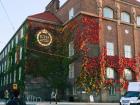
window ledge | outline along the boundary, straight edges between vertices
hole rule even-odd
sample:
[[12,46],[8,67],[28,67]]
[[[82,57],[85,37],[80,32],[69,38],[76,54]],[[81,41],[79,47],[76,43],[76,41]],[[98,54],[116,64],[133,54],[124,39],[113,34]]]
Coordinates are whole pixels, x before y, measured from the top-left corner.
[[117,20],[112,18],[102,17],[103,19],[111,21],[117,22]]
[[127,25],[132,26],[133,24],[126,22],[120,20],[120,23],[123,24]]

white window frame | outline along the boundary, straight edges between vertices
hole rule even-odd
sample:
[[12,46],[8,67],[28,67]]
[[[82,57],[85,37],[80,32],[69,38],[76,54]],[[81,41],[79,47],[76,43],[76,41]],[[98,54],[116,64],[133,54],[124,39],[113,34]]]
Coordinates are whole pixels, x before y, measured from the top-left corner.
[[69,64],[69,79],[73,79],[74,77],[74,63],[70,63],[72,64]]
[[109,18],[113,19],[113,10],[112,9],[108,7],[104,7],[103,10],[103,15],[105,18]]
[[109,95],[115,95],[116,94],[116,90],[115,86],[110,86],[109,89]]
[[136,21],[138,27],[139,25],[140,27],[140,16],[137,16],[137,23]]
[[124,75],[126,80],[132,80],[133,78],[132,71],[129,69],[124,69]]
[[14,70],[14,84],[16,81],[16,70]]
[[18,44],[18,39],[19,35],[18,34],[15,36],[16,44]]
[[20,38],[22,39],[24,35],[23,30],[23,26],[20,30]]
[[11,43],[11,50],[13,48],[14,44],[14,40],[12,38]]
[[15,52],[15,64],[17,60],[17,52]]
[[2,73],[3,71],[3,62],[2,64]]
[[5,59],[4,66],[4,70],[6,73],[7,67],[7,61]]
[[20,56],[19,54],[20,58],[19,56],[20,60],[22,59],[22,55],[23,49],[24,48],[20,47]]
[[108,79],[115,79],[115,72],[113,68],[107,67],[106,70],[106,75]]
[[114,43],[108,42],[106,44],[107,51],[107,55],[110,56],[114,56]]
[[69,57],[73,56],[74,54],[74,45],[73,41],[69,43]]
[[8,78],[9,78],[7,73],[6,80],[6,84],[8,84]]
[[130,23],[131,22],[129,13],[125,12],[121,12],[121,21],[123,22]]
[[20,81],[21,79],[22,68],[20,66],[19,71],[19,77],[18,75]]
[[4,75],[4,87],[6,84],[6,77]]
[[9,82],[12,83],[12,73],[10,73],[10,78],[9,76],[10,80]]
[[132,53],[131,46],[129,45],[124,45],[124,54],[125,58],[132,58]]
[[74,16],[74,8],[71,8],[69,11],[69,20],[71,20]]
[[2,55],[0,53],[0,62],[2,59]]

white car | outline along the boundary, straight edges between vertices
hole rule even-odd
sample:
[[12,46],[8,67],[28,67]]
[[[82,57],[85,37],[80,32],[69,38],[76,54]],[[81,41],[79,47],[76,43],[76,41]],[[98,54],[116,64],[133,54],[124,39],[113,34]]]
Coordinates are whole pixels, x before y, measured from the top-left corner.
[[121,97],[120,101],[120,105],[140,105],[140,82],[130,82],[128,86],[128,89],[124,96]]

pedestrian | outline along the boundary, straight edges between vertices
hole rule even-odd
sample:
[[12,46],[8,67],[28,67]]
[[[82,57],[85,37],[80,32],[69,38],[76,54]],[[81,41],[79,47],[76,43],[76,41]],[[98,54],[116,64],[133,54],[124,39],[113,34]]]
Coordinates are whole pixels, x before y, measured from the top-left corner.
[[4,93],[4,97],[6,101],[6,104],[9,98],[9,91],[6,89]]
[[13,90],[13,97],[8,101],[6,105],[26,105],[26,104],[19,96],[19,90]]
[[50,101],[50,105],[52,100],[53,101],[56,102],[57,105],[57,92],[52,91]]

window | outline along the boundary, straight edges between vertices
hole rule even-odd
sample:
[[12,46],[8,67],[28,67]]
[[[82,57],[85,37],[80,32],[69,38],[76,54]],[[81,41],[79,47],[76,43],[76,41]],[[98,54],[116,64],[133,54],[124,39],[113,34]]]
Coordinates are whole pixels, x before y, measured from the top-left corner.
[[9,59],[7,59],[7,71],[9,68]]
[[14,72],[14,82],[16,82],[16,69]]
[[109,95],[115,95],[116,94],[115,87],[114,86],[110,86],[109,89]]
[[10,77],[9,75],[10,81],[8,82],[12,83],[12,74],[10,72]]
[[7,69],[7,61],[5,59],[4,67],[5,73]]
[[11,40],[11,48],[13,48],[14,44],[14,40]]
[[107,46],[106,44],[107,48],[107,55],[112,56],[114,56],[114,44],[110,42],[107,42]]
[[19,80],[21,80],[21,72],[22,70],[20,66],[19,71]]
[[71,8],[69,11],[69,20],[73,18],[74,16],[74,8]]
[[23,49],[24,48],[20,47],[20,61],[22,58],[22,53]]
[[20,34],[21,38],[22,39],[24,35],[23,30],[23,26],[20,30]]
[[73,63],[69,65],[69,79],[73,79],[74,77],[74,63]]
[[107,7],[106,6],[103,10],[103,16],[107,18],[113,18],[113,10],[111,8]]
[[1,86],[3,86],[3,79],[1,78],[0,77],[1,81]]
[[130,23],[130,15],[126,12],[122,12],[121,15],[121,21],[124,22]]
[[15,41],[16,39],[16,45],[18,42],[18,35],[17,33],[16,37]]
[[137,16],[137,25],[140,26],[140,16]]
[[13,58],[11,56],[11,66],[13,62]]
[[107,67],[106,70],[106,74],[108,79],[114,79],[115,77],[114,69],[113,69],[109,67]]
[[124,75],[126,80],[132,80],[132,71],[129,69],[125,69],[124,71]]
[[89,51],[88,49],[88,56],[90,57],[94,57],[99,55],[99,50],[100,52],[99,48],[99,44],[89,44],[88,47]]
[[73,41],[69,43],[69,57],[73,56],[74,54],[74,45]]
[[131,58],[132,57],[131,50],[131,46],[129,45],[125,45],[124,48],[124,52],[125,58]]
[[6,83],[7,85],[8,83],[8,76],[7,74]]
[[0,62],[2,59],[2,55],[0,53]]
[[8,53],[10,50],[10,44],[8,44]]
[[3,85],[5,86],[6,78],[4,75],[4,81]]
[[0,74],[1,72],[1,63],[0,65]]
[[2,65],[2,70],[1,70],[3,73],[3,62]]
[[7,46],[5,49],[5,56],[7,56]]
[[15,52],[15,64],[17,61],[17,52]]

